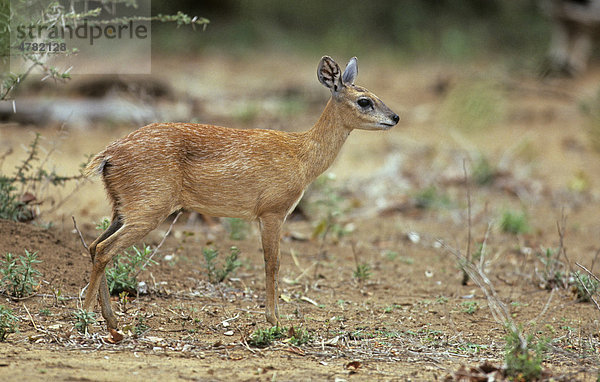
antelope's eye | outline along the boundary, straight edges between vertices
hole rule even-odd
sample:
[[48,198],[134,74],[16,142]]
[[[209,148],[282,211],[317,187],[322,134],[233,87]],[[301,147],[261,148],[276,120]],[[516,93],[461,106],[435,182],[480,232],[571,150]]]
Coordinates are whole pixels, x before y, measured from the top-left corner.
[[372,105],[373,105],[371,100],[367,98],[360,98],[357,102],[358,105],[363,108],[372,107]]

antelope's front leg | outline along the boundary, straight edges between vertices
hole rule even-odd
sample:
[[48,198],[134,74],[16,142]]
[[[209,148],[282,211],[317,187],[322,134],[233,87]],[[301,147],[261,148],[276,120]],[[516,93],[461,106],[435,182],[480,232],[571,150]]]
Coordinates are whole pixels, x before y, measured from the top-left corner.
[[260,223],[262,243],[264,254],[266,281],[266,318],[268,322],[274,325],[279,325],[278,298],[278,274],[280,261],[279,242],[280,244],[281,229],[284,219],[277,215],[267,215],[259,218]]

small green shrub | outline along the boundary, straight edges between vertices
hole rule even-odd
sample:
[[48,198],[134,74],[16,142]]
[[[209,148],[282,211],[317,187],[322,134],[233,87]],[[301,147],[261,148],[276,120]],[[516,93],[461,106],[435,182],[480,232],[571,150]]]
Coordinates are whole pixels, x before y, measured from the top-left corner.
[[363,282],[367,280],[371,277],[371,267],[367,264],[357,264],[356,268],[353,274],[354,278],[356,278],[359,282]]
[[291,327],[289,328],[276,326],[268,329],[258,329],[253,332],[248,342],[249,345],[256,347],[263,348],[271,345],[276,340],[285,339],[285,341],[297,346],[305,345],[313,340],[312,336],[305,328]]
[[0,306],[0,342],[4,342],[9,334],[18,332],[18,323],[19,319],[14,315],[12,310],[1,305]]
[[240,267],[241,263],[238,258],[240,251],[236,246],[231,246],[229,255],[226,257],[222,267],[217,267],[217,258],[219,254],[218,249],[207,247],[203,249],[203,253],[205,260],[205,266],[209,280],[211,283],[215,284],[223,282],[230,274],[232,274]]
[[111,295],[118,295],[124,292],[135,295],[137,286],[137,279],[136,275],[140,270],[144,270],[149,264],[158,264],[148,257],[153,253],[149,246],[145,246],[140,251],[136,246],[132,246],[122,254],[117,255],[113,261],[113,266],[106,269],[106,276],[109,289]]
[[312,335],[304,328],[297,328],[292,326],[287,333],[290,337],[290,343],[297,346],[305,345],[313,340]]
[[79,309],[71,314],[73,317],[75,321],[74,327],[81,333],[84,334],[89,334],[89,328],[88,330],[89,325],[92,325],[96,323],[95,314],[94,312],[86,311],[82,309]]
[[10,296],[17,298],[27,297],[33,294],[38,283],[37,279],[41,276],[40,272],[34,268],[34,264],[41,263],[37,258],[37,252],[31,253],[25,249],[25,256],[20,256],[17,260],[12,253],[6,253],[4,260],[0,261],[0,272],[2,278],[0,283]]
[[569,281],[569,272],[566,268],[565,264],[559,260],[560,251],[555,249],[548,248],[536,253],[537,257],[543,265],[543,269],[538,272],[536,268],[536,273],[540,281],[540,286],[544,289],[551,290],[557,287],[563,288],[567,288]]
[[513,234],[518,234],[529,233],[530,229],[529,223],[527,217],[524,212],[517,212],[508,210],[503,213],[501,217],[500,223],[500,227],[503,232]]
[[287,330],[282,327],[277,326],[267,329],[258,329],[253,332],[248,342],[249,345],[256,347],[263,348],[271,345],[274,340],[281,339],[285,337]]
[[[542,363],[547,346],[548,340],[536,340],[531,334],[527,336],[525,349],[523,347],[518,332],[511,331],[506,337],[505,359],[507,376],[511,377],[515,380],[529,381],[536,380],[541,376],[542,367]],[[517,330],[522,331],[519,327]]]
[[572,277],[572,283],[578,302],[590,302],[593,295],[594,295],[600,290],[600,286],[598,281],[593,277],[583,273],[576,271]]
[[139,314],[138,314],[136,318],[136,322],[134,326],[134,336],[136,337],[140,337],[149,330],[149,326],[145,323],[145,319],[143,315]]
[[[150,258],[152,251],[149,246],[144,245],[142,249],[139,249],[135,246],[130,247],[121,254],[115,256],[112,267],[107,267],[105,271],[110,294],[113,295],[120,295],[124,292],[135,296],[138,282],[136,277],[139,272],[145,270],[147,266],[158,263]],[[104,231],[110,226],[110,219],[104,218],[97,224],[96,229]]]

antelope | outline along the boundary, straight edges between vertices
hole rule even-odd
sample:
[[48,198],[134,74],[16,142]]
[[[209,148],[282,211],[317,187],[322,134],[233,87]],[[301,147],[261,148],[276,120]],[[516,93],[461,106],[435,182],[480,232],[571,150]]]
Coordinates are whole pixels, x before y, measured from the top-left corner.
[[351,58],[343,74],[335,61],[327,55],[320,60],[317,72],[318,80],[331,91],[331,97],[320,117],[311,129],[303,132],[288,132],[258,129],[237,129],[203,124],[181,123],[156,123],[145,126],[110,144],[92,159],[84,171],[87,176],[98,175],[102,178],[112,209],[111,225],[88,247],[93,265],[83,308],[89,311],[97,295],[108,329],[117,329],[117,321],[111,307],[104,269],[114,256],[143,238],[173,212],[185,208],[210,216],[242,218],[259,222],[265,264],[266,284],[265,312],[267,321],[275,326],[279,323],[278,298],[279,245],[282,225],[299,201],[308,185],[331,165],[352,129],[375,130],[388,130],[399,122],[399,116],[390,110],[375,94],[354,84],[358,71],[356,57]]

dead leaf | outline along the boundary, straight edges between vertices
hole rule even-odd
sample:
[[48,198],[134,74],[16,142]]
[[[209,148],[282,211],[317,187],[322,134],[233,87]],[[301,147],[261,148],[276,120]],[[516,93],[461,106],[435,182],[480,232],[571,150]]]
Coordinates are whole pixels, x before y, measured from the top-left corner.
[[106,342],[114,344],[116,344],[120,342],[124,339],[124,335],[115,329],[109,329],[109,335],[105,338]]
[[345,368],[349,370],[351,374],[352,373],[357,373],[360,368],[362,367],[362,363],[359,361],[351,361],[345,365]]

